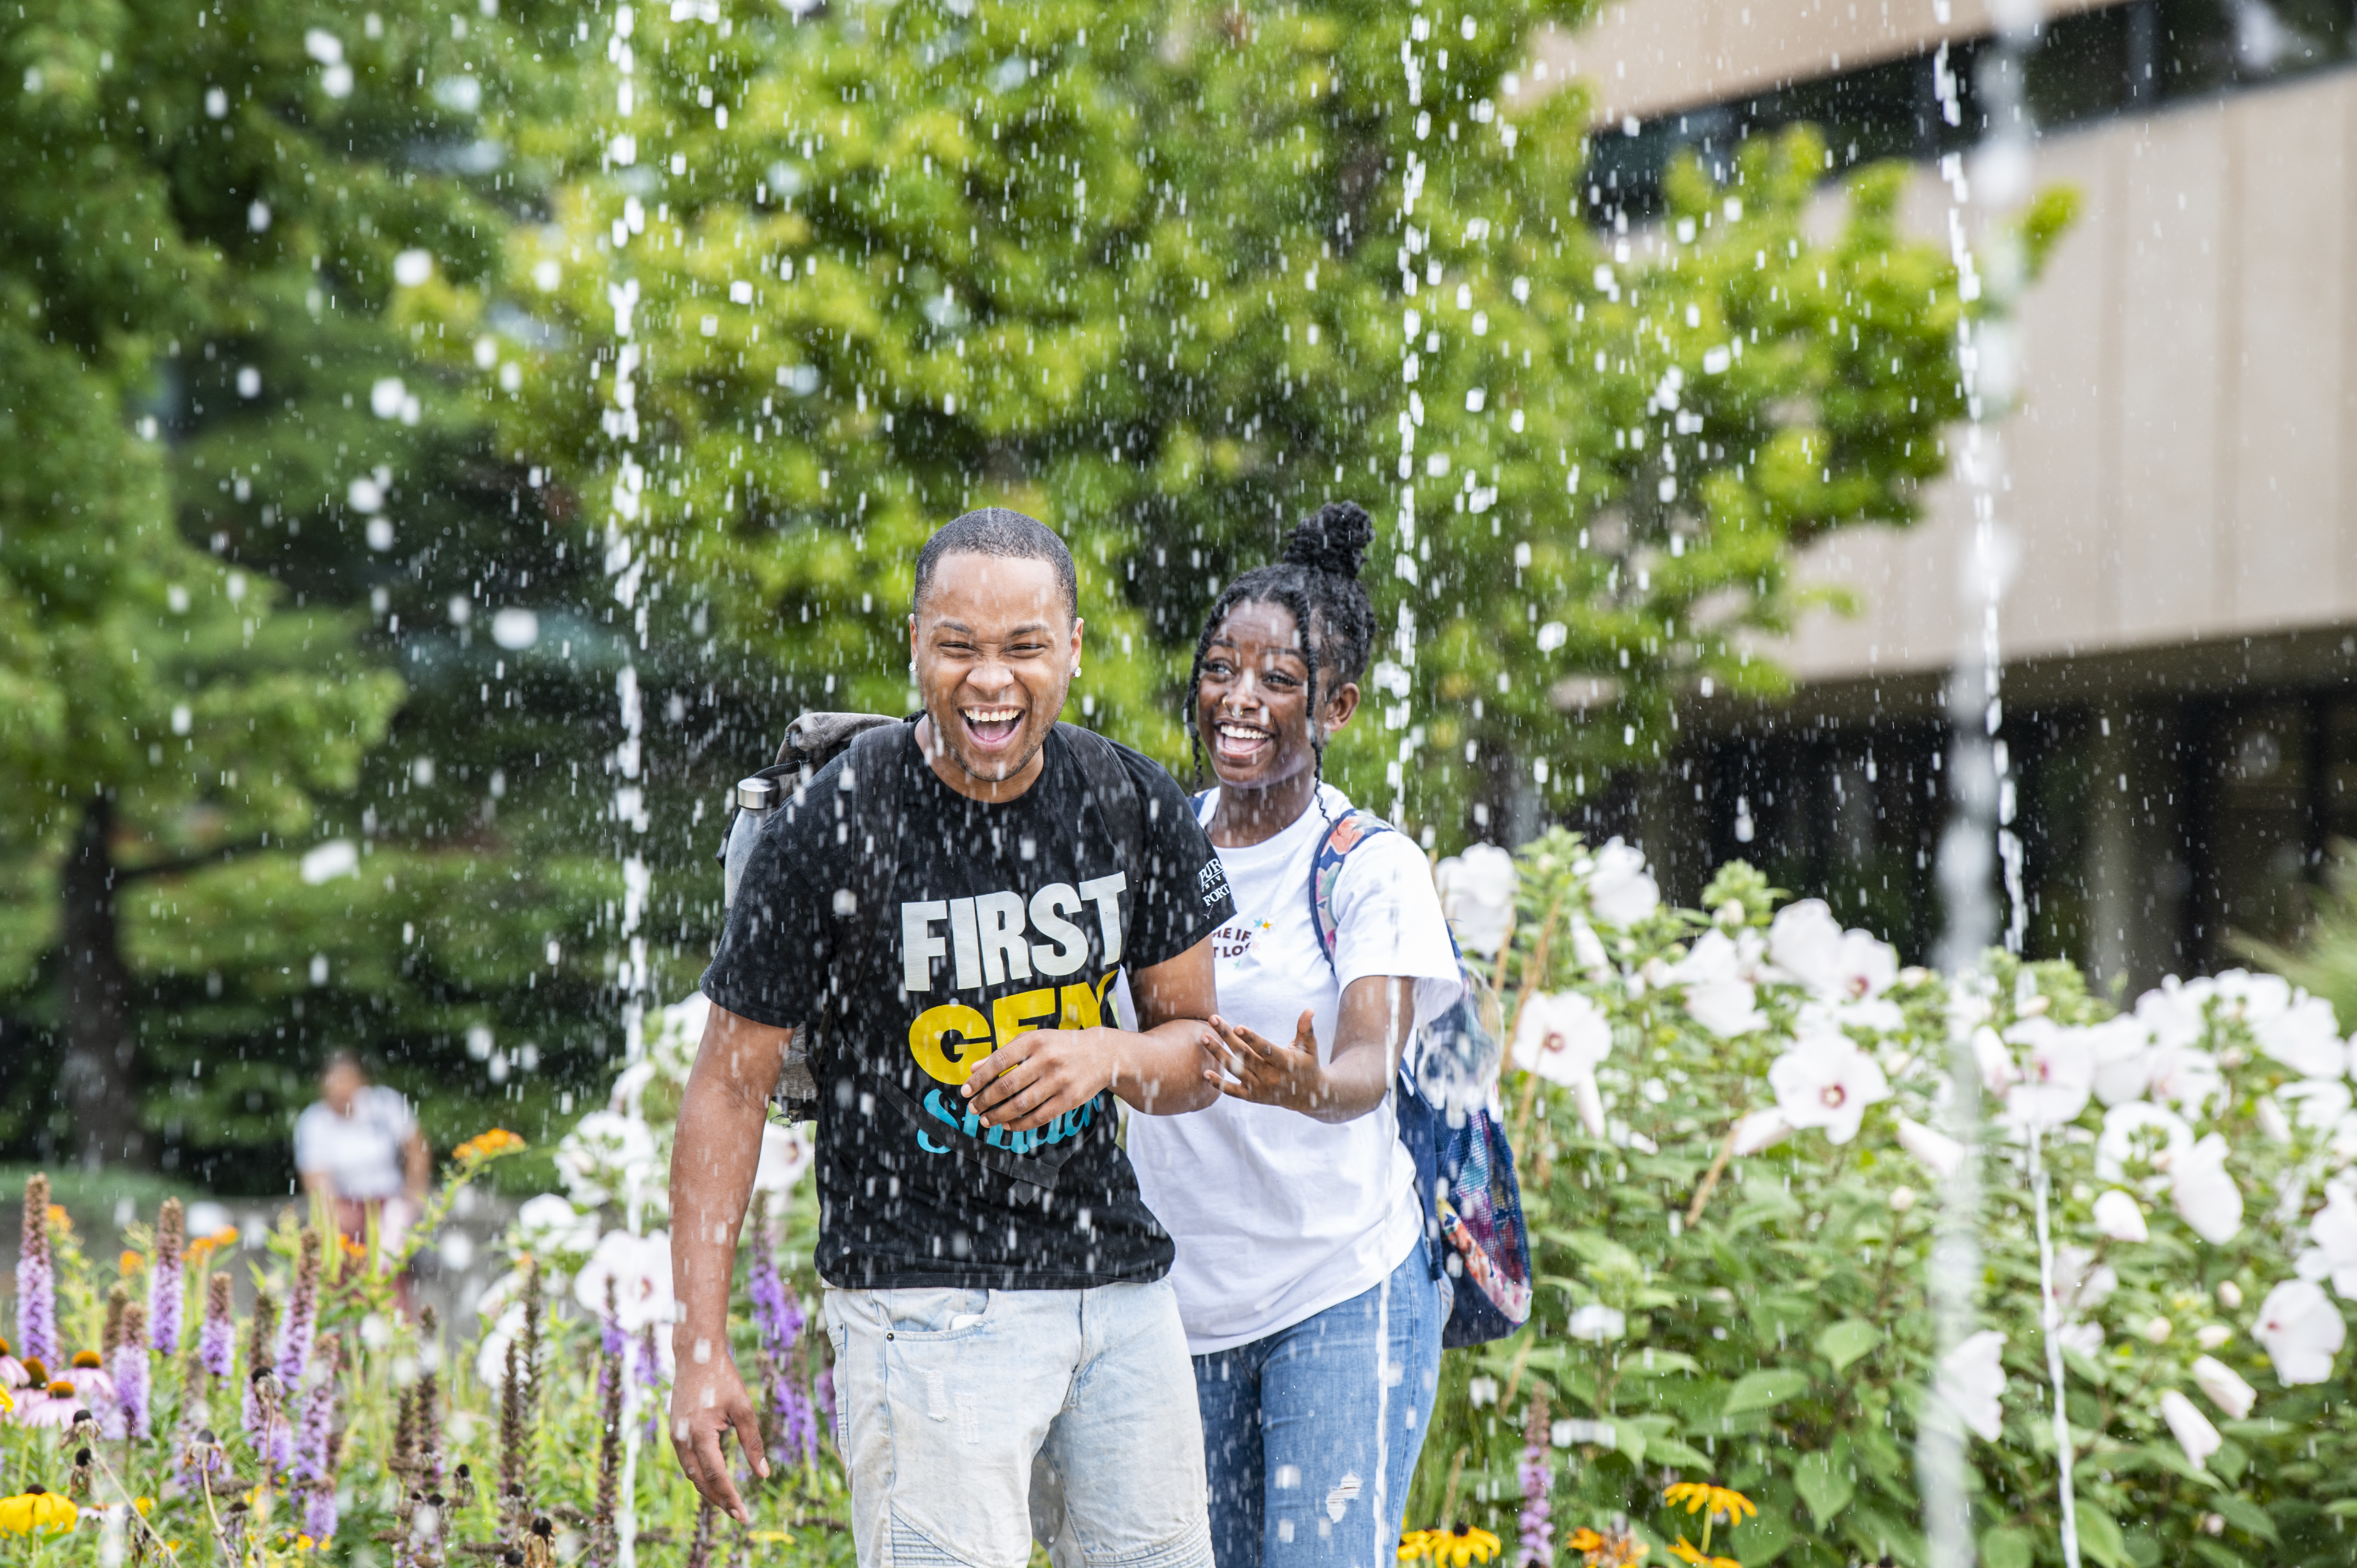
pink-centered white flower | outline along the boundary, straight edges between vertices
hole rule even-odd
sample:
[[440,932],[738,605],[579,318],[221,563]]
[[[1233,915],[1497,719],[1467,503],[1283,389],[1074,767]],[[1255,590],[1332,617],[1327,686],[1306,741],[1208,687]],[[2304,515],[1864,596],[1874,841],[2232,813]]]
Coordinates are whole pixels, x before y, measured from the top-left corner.
[[2298,993],[2287,1008],[2264,1021],[2252,1024],[2254,1038],[2261,1051],[2307,1079],[2337,1079],[2348,1070],[2349,1050],[2339,1031],[2332,1004],[2319,997]]
[[2056,1249],[2053,1270],[2053,1305],[2065,1320],[2095,1309],[2115,1291],[2119,1281],[2115,1271],[2107,1264],[2096,1264],[2093,1252],[2087,1249],[2067,1245]]
[[2130,1179],[2132,1174],[2167,1173],[2193,1144],[2192,1128],[2172,1111],[2147,1101],[2136,1101],[2115,1106],[2107,1111],[2096,1143],[2095,1165],[2099,1179],[2117,1183]]
[[1512,854],[1495,844],[1477,843],[1438,864],[1434,875],[1443,910],[1462,949],[1486,956],[1493,956],[1504,941],[1511,922],[1518,875]]
[[2207,1458],[2217,1452],[2222,1444],[2222,1439],[2213,1424],[2180,1392],[2171,1389],[2162,1394],[2159,1403],[2161,1416],[2179,1443],[2190,1464],[2197,1470],[2203,1468]]
[[2247,1417],[2255,1404],[2256,1393],[2254,1388],[2237,1373],[2213,1357],[2206,1354],[2193,1361],[2190,1370],[2196,1383],[2207,1398],[2231,1419],[2242,1420]]
[[1898,1136],[1901,1146],[1925,1166],[1937,1179],[1945,1180],[1954,1176],[1964,1164],[1966,1150],[1958,1141],[1935,1129],[1902,1115],[1898,1120]]
[[2170,1196],[2179,1216],[2199,1235],[2214,1245],[2222,1245],[2239,1233],[2244,1215],[2244,1197],[2226,1165],[2229,1150],[2222,1136],[2214,1133],[2202,1138],[2175,1162],[2171,1173]]
[[2148,1027],[2132,1015],[2121,1015],[2084,1028],[2082,1033],[2095,1064],[2092,1092],[2106,1108],[2144,1097],[2151,1078],[2151,1036]]
[[1769,1068],[1769,1079],[1783,1121],[1796,1128],[1820,1128],[1834,1144],[1846,1144],[1857,1134],[1866,1109],[1889,1096],[1889,1083],[1879,1065],[1846,1036],[1830,1028],[1803,1036]]
[[2288,1387],[2321,1383],[2331,1378],[2334,1359],[2345,1342],[2346,1326],[2341,1312],[2319,1284],[2309,1281],[2291,1278],[2276,1284],[2262,1303],[2251,1334],[2269,1356],[2279,1381]]
[[2186,982],[2170,975],[2159,986],[2138,998],[2134,1015],[2147,1028],[2157,1048],[2190,1046],[2200,1038],[2206,1026],[2206,1008],[2218,991],[2215,983],[2204,977]]
[[2357,1194],[2343,1183],[2336,1182],[2327,1187],[2325,1204],[2309,1221],[2309,1233],[2313,1246],[2300,1254],[2296,1265],[2302,1278],[2330,1281],[2336,1293],[2345,1299],[2357,1300]]
[[2093,1217],[2097,1231],[2111,1240],[2132,1242],[2141,1242],[2148,1240],[2148,1230],[2141,1207],[2132,1194],[2120,1188],[2109,1188],[2097,1197],[2093,1207]]
[[1747,1114],[1735,1127],[1730,1150],[1737,1156],[1748,1156],[1769,1148],[1789,1137],[1794,1129],[1776,1108],[1768,1108]]
[[2020,1021],[2008,1033],[2011,1043],[2022,1048],[2017,1059],[2019,1079],[2005,1091],[2006,1113],[2010,1120],[2029,1130],[2050,1130],[2073,1121],[2084,1108],[2091,1095],[2095,1058],[2078,1030],[2065,1028],[2042,1016]]
[[625,1333],[634,1334],[650,1324],[667,1326],[676,1316],[668,1232],[660,1230],[638,1237],[619,1229],[604,1235],[575,1280],[575,1299],[596,1318],[605,1316],[608,1282],[614,1285],[617,1317]]
[[1684,958],[1671,969],[1671,978],[1684,987],[1686,1011],[1698,1023],[1720,1038],[1732,1038],[1764,1028],[1769,1021],[1757,1006],[1755,980],[1761,949],[1755,934],[1746,931],[1739,940],[1715,928],[1697,939]]
[[1588,1078],[1609,1053],[1612,1042],[1610,1024],[1603,1011],[1587,995],[1574,991],[1551,993],[1534,993],[1520,1006],[1512,1048],[1514,1065],[1551,1081],[1566,1086]]
[[1658,886],[1648,869],[1643,852],[1615,836],[1598,851],[1587,869],[1589,909],[1598,924],[1623,929],[1652,914],[1662,904]]
[[2002,1099],[2020,1079],[2020,1070],[2012,1052],[1994,1028],[1984,1026],[1975,1029],[1971,1036],[1971,1043],[1984,1091],[1994,1098]]
[[1986,1441],[1996,1442],[2001,1434],[2002,1402],[2006,1380],[2001,1357],[2006,1339],[2002,1331],[1983,1330],[1964,1340],[1939,1360],[1933,1391],[1971,1431]]
[[1862,1002],[1881,996],[1898,979],[1896,950],[1864,930],[1845,930],[1823,899],[1803,899],[1783,907],[1771,920],[1768,939],[1768,957],[1778,968],[1822,999],[1842,1002]]
[[2147,1060],[2149,1076],[2147,1092],[2152,1101],[2178,1107],[2187,1114],[2198,1116],[2224,1093],[2224,1079],[2213,1055],[2190,1046],[2157,1046]]
[[2288,1113],[2291,1124],[2297,1128],[2323,1132],[2331,1130],[2353,1107],[2350,1083],[2339,1079],[2309,1079],[2285,1084],[2275,1094]]

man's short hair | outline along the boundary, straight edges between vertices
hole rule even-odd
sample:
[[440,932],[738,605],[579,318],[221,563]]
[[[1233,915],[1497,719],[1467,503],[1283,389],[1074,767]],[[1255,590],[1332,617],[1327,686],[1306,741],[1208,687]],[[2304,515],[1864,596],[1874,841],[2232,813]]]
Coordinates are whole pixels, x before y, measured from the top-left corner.
[[322,1061],[321,1073],[322,1079],[339,1069],[350,1069],[364,1078],[368,1076],[366,1066],[357,1052],[349,1047],[336,1047],[327,1053]]
[[1054,570],[1069,618],[1077,618],[1077,570],[1068,547],[1055,532],[1029,516],[1009,509],[993,507],[968,511],[942,526],[921,547],[916,562],[913,605],[920,607],[940,562],[948,555],[962,553],[1012,559],[1032,559],[1047,562]]

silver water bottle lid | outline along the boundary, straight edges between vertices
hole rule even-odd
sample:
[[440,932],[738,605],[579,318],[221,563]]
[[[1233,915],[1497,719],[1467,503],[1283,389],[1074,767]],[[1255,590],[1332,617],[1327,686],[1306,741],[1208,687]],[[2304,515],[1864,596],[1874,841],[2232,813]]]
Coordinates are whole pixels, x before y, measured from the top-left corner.
[[774,781],[766,778],[750,777],[739,780],[734,789],[734,804],[742,809],[756,811],[768,811],[775,805],[777,790]]

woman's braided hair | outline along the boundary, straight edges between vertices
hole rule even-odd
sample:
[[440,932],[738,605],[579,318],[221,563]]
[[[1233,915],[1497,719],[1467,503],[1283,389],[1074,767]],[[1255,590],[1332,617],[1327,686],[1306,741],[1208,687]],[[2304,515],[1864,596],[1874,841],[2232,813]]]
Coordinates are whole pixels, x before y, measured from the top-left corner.
[[[1365,676],[1373,641],[1374,619],[1371,599],[1358,575],[1374,533],[1369,514],[1353,501],[1329,502],[1297,524],[1284,546],[1278,563],[1247,571],[1231,582],[1212,607],[1200,635],[1189,678],[1183,717],[1199,780],[1206,768],[1198,716],[1200,681],[1209,646],[1232,609],[1244,603],[1270,603],[1284,606],[1295,618],[1308,679],[1310,736],[1320,784],[1325,740],[1318,718],[1324,694]],[[1321,671],[1329,678],[1321,687]]]

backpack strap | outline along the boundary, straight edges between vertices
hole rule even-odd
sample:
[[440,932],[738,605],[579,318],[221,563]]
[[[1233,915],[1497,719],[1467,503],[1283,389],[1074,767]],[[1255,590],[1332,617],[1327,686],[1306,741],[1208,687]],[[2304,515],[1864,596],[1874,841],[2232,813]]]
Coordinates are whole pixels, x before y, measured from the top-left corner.
[[[1088,801],[1093,801],[1111,833],[1116,858],[1125,873],[1132,873],[1146,863],[1145,847],[1148,815],[1158,815],[1158,802],[1145,802],[1115,745],[1085,727],[1060,722],[1055,727],[1072,750],[1082,770]],[[1128,891],[1135,899],[1143,890],[1133,875]]]
[[1330,822],[1319,841],[1312,860],[1309,897],[1313,926],[1321,951],[1333,968],[1339,940],[1338,921],[1333,908],[1333,894],[1350,851],[1376,835],[1397,831],[1373,812],[1355,807],[1340,818]]

